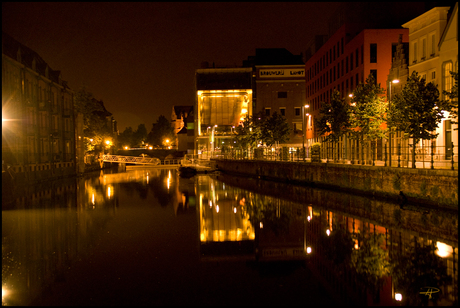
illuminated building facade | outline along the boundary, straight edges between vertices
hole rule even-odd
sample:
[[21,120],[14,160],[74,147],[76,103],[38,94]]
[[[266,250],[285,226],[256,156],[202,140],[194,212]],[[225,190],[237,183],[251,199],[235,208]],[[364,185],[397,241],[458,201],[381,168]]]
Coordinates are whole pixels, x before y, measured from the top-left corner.
[[[306,91],[307,103],[310,107],[310,116],[306,126],[306,137],[308,145],[323,140],[315,131],[314,120],[319,114],[321,103],[329,101],[334,90],[338,90],[348,102],[348,96],[360,83],[364,83],[367,77],[372,74],[377,82],[382,88],[386,89],[388,73],[391,67],[392,57],[401,38],[403,42],[408,42],[408,29],[364,29],[351,38],[349,33],[354,29],[347,24],[343,24],[311,58],[306,61]],[[339,148],[345,151],[341,154],[346,155],[347,149],[351,147],[351,141],[343,136],[339,142]],[[379,142],[380,153],[381,155],[382,142]]]
[[[449,98],[442,94],[445,91],[451,91],[454,84],[454,80],[450,73],[451,71],[458,72],[458,3],[453,7],[436,7],[402,25],[409,30],[409,76],[414,71],[418,72],[420,77],[425,78],[426,82],[431,82],[438,86],[441,100]],[[455,148],[458,148],[458,124],[451,123],[447,113],[435,131],[438,135],[433,144],[437,150],[435,159],[440,159],[451,160]],[[432,140],[424,140],[417,146],[424,147],[431,147]],[[393,141],[401,143],[413,142],[410,140],[395,140]]]
[[62,80],[60,71],[52,70],[46,62],[35,52],[3,33],[2,38],[2,158],[2,170],[14,173],[15,181],[37,181],[76,174],[75,120],[73,106],[73,94],[67,85],[66,81]]
[[197,92],[195,114],[194,118],[195,126],[195,154],[200,154],[205,156],[221,152],[231,148],[232,136],[234,130],[247,115],[252,115],[253,109],[252,68],[205,68],[196,70],[196,88]]

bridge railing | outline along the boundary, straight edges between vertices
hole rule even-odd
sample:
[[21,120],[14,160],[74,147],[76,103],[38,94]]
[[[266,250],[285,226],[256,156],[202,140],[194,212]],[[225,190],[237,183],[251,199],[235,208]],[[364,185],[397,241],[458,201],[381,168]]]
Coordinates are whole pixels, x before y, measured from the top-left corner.
[[102,161],[107,162],[127,163],[136,164],[137,164],[161,165],[161,160],[157,158],[145,157],[127,156],[113,155],[105,154],[103,155],[102,156]]

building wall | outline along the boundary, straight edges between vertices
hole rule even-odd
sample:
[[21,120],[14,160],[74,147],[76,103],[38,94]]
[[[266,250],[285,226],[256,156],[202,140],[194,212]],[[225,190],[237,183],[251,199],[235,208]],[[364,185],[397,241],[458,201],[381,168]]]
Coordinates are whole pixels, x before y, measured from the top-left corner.
[[255,113],[261,112],[269,116],[276,112],[284,116],[291,127],[290,141],[285,146],[300,146],[302,143],[302,123],[301,108],[306,104],[305,87],[305,69],[304,65],[268,65],[264,66],[256,66],[256,83],[257,103]]
[[[448,23],[449,19],[448,12],[451,7],[436,7],[402,25],[409,30],[409,74],[415,71],[428,82],[433,82],[438,88],[440,94],[443,99],[442,91],[446,89],[446,81],[448,77],[453,86],[453,81],[446,72],[445,65],[451,62],[453,71],[458,71],[458,26],[457,21],[458,17],[457,12],[458,5],[456,3],[449,24]],[[458,125],[451,125],[450,120],[446,116],[438,126],[435,132],[439,134],[434,143],[437,153],[443,155],[445,159],[450,159],[453,152],[452,142],[458,148],[458,133],[455,129]],[[431,146],[431,140],[420,141],[419,146]]]
[[[359,84],[364,82],[371,72],[375,72],[377,82],[385,90],[388,73],[391,67],[393,46],[397,45],[400,35],[402,35],[402,42],[408,42],[408,29],[365,29],[352,37],[348,25],[344,24],[306,63],[306,88],[307,104],[310,105],[311,117],[308,121],[306,132],[307,143],[318,142],[321,138],[315,133],[314,120],[319,114],[321,102],[329,101],[333,90],[336,89],[341,93],[343,98],[347,98]],[[377,47],[371,53],[371,44]]]
[[75,174],[75,137],[73,103],[73,93],[67,86],[60,76],[60,72],[51,70],[39,55],[7,36],[2,42],[2,117],[9,119],[2,126],[2,154],[3,162],[15,172],[15,177],[25,182],[30,181],[38,181]]

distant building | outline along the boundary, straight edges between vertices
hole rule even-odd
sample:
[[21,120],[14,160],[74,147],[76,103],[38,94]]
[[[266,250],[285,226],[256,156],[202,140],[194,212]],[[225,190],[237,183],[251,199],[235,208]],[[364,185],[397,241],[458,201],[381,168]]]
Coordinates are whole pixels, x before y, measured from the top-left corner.
[[252,115],[253,111],[252,68],[205,68],[196,70],[196,103],[194,109],[195,154],[201,154],[205,156],[232,149],[232,137],[235,127],[239,125],[246,115]]
[[249,57],[242,66],[249,65],[253,67],[253,75],[255,80],[254,103],[254,113],[261,112],[267,116],[272,116],[275,112],[284,116],[291,129],[291,134],[288,141],[282,146],[287,146],[298,147],[302,145],[302,119],[301,114],[302,106],[306,105],[305,84],[305,65],[301,55],[294,55],[284,48],[276,48],[272,49],[256,49],[256,55]]
[[76,151],[75,120],[76,116],[73,109],[73,92],[67,85],[66,81],[62,80],[60,71],[52,70],[46,62],[35,52],[17,41],[5,33],[2,33],[2,154],[3,171],[14,172],[15,181],[34,182],[67,176],[76,174]]
[[171,120],[171,124],[174,129],[176,136],[176,141],[175,143],[178,151],[182,151],[189,152],[193,155],[194,145],[194,121],[193,106],[173,106],[172,111]]

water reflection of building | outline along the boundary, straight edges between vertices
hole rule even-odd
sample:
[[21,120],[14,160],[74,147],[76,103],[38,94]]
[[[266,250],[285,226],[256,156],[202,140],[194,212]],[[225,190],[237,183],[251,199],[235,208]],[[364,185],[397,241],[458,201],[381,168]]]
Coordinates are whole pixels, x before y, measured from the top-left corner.
[[243,209],[246,196],[243,190],[228,188],[224,184],[213,179],[208,176],[197,176],[196,182],[198,201],[198,210],[200,245],[201,257],[211,257],[215,256],[228,257],[232,255],[244,256],[254,258],[254,242],[255,234],[253,226],[249,220],[249,215]]
[[[324,279],[324,283],[330,286],[341,298],[345,298],[354,303],[360,302],[365,305],[373,305],[372,298],[355,285],[356,277],[355,271],[346,266],[338,266],[326,258],[324,248],[321,244],[323,237],[330,236],[340,228],[345,228],[348,233],[353,235],[362,234],[382,234],[385,238],[382,248],[392,257],[403,254],[406,248],[416,245],[425,246],[436,242],[437,249],[436,253],[440,256],[447,267],[447,274],[454,279],[453,283],[441,289],[444,296],[442,303],[450,305],[458,300],[456,288],[458,271],[458,243],[450,242],[445,244],[440,238],[436,239],[418,232],[411,232],[402,228],[385,227],[372,220],[343,213],[339,211],[330,211],[317,207],[309,207],[309,222],[307,234],[316,252],[310,260],[312,267]],[[391,276],[388,276],[384,285],[380,292],[380,304],[387,305],[394,305],[396,294],[401,294],[403,299],[411,294],[403,294],[393,282]],[[361,249],[359,241],[355,240],[353,250]]]
[[[433,244],[437,247],[436,254],[441,258],[440,262],[446,266],[448,275],[453,279],[452,283],[441,289],[443,297],[438,304],[450,304],[458,302],[458,215],[438,211],[434,212],[413,206],[405,206],[401,208],[399,205],[379,200],[336,192],[267,181],[251,180],[244,180],[228,175],[218,178],[229,187],[242,188],[252,192],[251,199],[269,200],[268,196],[273,196],[284,201],[283,207],[299,207],[306,206],[306,245],[312,249],[307,259],[309,267],[316,277],[340,302],[354,304],[373,305],[373,299],[366,294],[365,289],[357,283],[356,269],[344,264],[337,265],[327,256],[325,247],[326,239],[336,236],[340,230],[345,230],[355,240],[350,244],[355,251],[362,248],[360,243],[355,238],[360,234],[365,236],[381,234],[384,238],[382,247],[387,255],[392,258],[407,255],[406,249],[416,247],[423,247]],[[402,297],[403,301],[409,298],[412,294],[403,294],[390,275],[385,278],[386,283],[380,293],[380,305],[397,305],[396,298],[399,293]],[[341,261],[343,254],[339,254],[337,259]],[[422,273],[425,269],[419,269]]]
[[117,202],[117,184],[105,183],[103,177],[89,179],[79,178],[68,178],[58,181],[49,181],[38,185],[25,187],[10,209],[2,209],[2,305],[15,306],[25,306],[30,305],[30,301],[40,296],[45,289],[51,284],[62,279],[64,273],[77,258],[89,250],[98,232],[103,231],[100,227],[104,225],[112,218],[116,211]]
[[260,261],[289,260],[303,260],[311,251],[311,247],[306,241],[306,211],[304,205],[288,203],[278,198],[256,195],[244,189],[233,187],[207,176],[198,176],[196,181],[199,209],[198,214],[200,233],[200,250],[202,259],[223,258],[235,257],[240,258],[256,259]]

